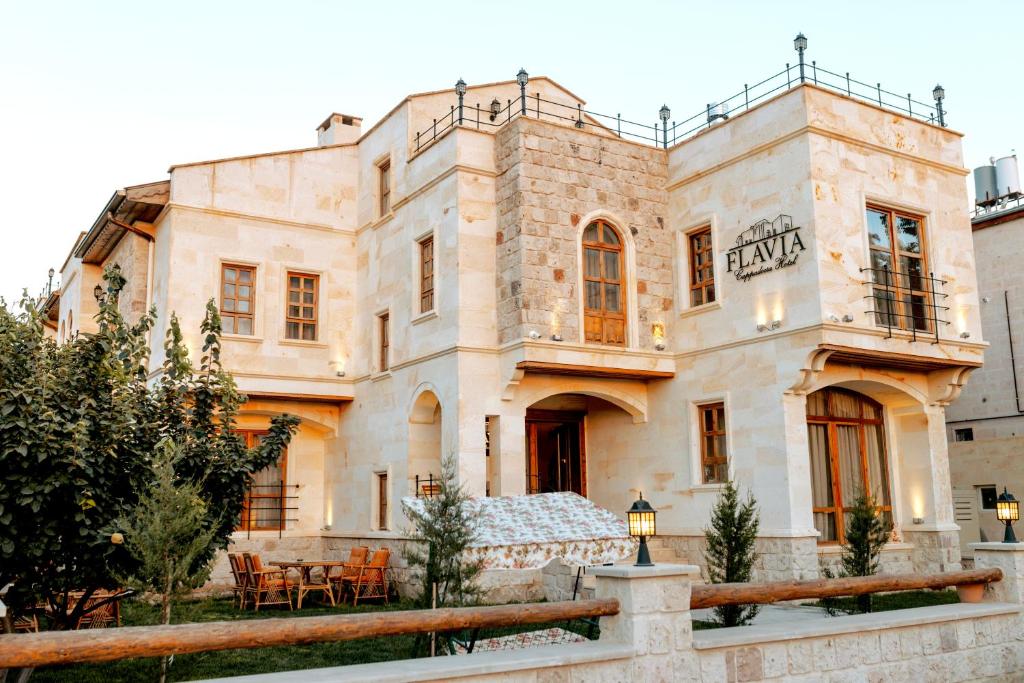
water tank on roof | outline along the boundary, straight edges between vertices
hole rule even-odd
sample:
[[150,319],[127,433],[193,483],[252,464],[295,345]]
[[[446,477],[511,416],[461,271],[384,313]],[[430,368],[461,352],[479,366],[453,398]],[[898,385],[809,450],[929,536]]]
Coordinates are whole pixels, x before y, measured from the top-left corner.
[[996,160],[995,165],[995,170],[998,194],[1000,199],[1016,199],[1021,195],[1021,191],[1016,155],[1011,155]]
[[985,165],[974,169],[975,197],[976,206],[989,206],[995,203],[998,199],[998,191],[996,169],[995,165]]

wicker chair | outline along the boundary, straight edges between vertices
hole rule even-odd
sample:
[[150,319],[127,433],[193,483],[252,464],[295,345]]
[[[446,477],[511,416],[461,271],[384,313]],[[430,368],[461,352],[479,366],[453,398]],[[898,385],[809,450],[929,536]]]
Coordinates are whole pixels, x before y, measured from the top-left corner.
[[239,609],[244,609],[246,604],[246,595],[247,573],[243,558],[239,553],[228,553],[228,559],[234,582],[233,591],[234,595],[238,600]]
[[246,584],[245,593],[252,598],[255,611],[259,609],[261,605],[287,604],[291,611],[292,608],[291,596],[290,592],[291,588],[285,569],[267,569],[263,567],[259,556],[248,553],[243,553],[243,559],[246,571]]
[[388,592],[387,571],[389,567],[390,550],[385,547],[375,551],[369,563],[360,567],[358,575],[352,583],[353,599],[353,604],[357,605],[359,600],[383,598],[385,605],[389,602]]
[[[118,590],[110,592],[106,591],[97,591],[91,595],[85,607],[87,611],[73,627],[77,630],[86,629],[105,628],[111,626],[121,627],[120,599],[126,592]],[[76,602],[69,602],[69,611],[76,607]],[[98,607],[94,605],[106,600],[110,600]]]
[[337,601],[343,601],[348,588],[355,580],[358,576],[360,567],[366,564],[369,553],[369,548],[364,546],[358,546],[351,549],[347,561],[341,566],[337,568],[338,573],[329,575],[329,582],[334,586],[337,593]]

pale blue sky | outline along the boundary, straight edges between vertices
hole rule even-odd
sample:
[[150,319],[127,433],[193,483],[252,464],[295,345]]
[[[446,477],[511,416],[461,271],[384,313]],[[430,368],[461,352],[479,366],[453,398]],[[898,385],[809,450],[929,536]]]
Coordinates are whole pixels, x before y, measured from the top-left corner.
[[38,291],[50,266],[59,269],[79,231],[87,229],[115,188],[165,178],[169,164],[314,145],[316,126],[333,110],[362,116],[367,128],[409,92],[449,87],[461,76],[470,84],[512,78],[521,65],[532,74],[551,76],[587,100],[592,110],[653,122],[663,102],[678,120],[796,61],[791,38],[800,30],[809,38],[808,60],[928,102],[936,81],[946,87],[950,126],[965,133],[965,161],[969,168],[1024,146],[1024,91],[1017,81],[1021,60],[1020,35],[1024,3],[989,2],[594,2],[329,2],[15,2],[0,0],[0,200],[3,240],[0,244],[0,294],[10,299],[26,286]]

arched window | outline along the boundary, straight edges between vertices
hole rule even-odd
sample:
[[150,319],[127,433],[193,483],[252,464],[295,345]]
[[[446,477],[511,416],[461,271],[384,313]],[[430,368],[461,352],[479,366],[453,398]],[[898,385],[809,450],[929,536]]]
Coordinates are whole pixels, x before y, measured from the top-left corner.
[[829,387],[807,396],[807,415],[814,524],[820,534],[819,543],[842,543],[845,536],[844,513],[850,511],[858,495],[863,492],[874,497],[880,513],[891,523],[891,508],[890,486],[881,405],[867,397],[851,391]]
[[58,343],[63,343],[65,336],[65,323],[63,320],[60,325],[60,330],[58,339]]
[[73,312],[69,311],[68,315],[67,328],[67,339],[71,339],[74,335],[73,318]]
[[625,326],[626,317],[623,266],[623,244],[618,232],[604,220],[597,220],[586,227],[582,236],[584,293],[584,329],[586,342],[624,346],[626,341]]

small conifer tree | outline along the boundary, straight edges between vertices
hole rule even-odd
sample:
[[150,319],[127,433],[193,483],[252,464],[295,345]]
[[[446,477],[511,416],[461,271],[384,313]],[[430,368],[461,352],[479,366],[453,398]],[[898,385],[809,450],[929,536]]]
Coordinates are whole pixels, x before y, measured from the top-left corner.
[[[124,584],[140,590],[159,595],[161,603],[161,624],[170,624],[173,600],[203,585],[209,577],[213,558],[207,551],[219,531],[208,520],[208,505],[203,497],[202,483],[175,476],[175,464],[181,459],[181,447],[166,439],[158,446],[153,465],[154,478],[130,512],[117,521],[128,553],[138,562],[131,575],[121,577]],[[161,657],[160,682],[166,681],[170,657]]]
[[[861,492],[856,498],[852,509],[846,513],[846,533],[841,556],[842,565],[841,576],[850,577],[874,575],[878,571],[881,552],[890,536],[890,527],[880,514],[876,502],[873,497]],[[861,612],[871,612],[871,594],[857,596],[857,609]]]
[[[708,578],[712,584],[725,583],[750,582],[757,555],[755,545],[759,522],[757,504],[750,493],[741,504],[738,490],[730,480],[722,490],[712,512],[711,527],[705,529],[706,548],[704,555],[708,568]],[[725,605],[714,608],[715,621],[726,627],[745,625],[755,617],[761,608],[757,605]]]

